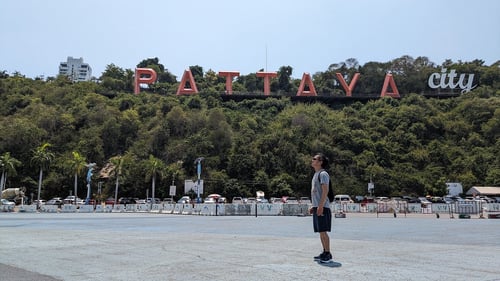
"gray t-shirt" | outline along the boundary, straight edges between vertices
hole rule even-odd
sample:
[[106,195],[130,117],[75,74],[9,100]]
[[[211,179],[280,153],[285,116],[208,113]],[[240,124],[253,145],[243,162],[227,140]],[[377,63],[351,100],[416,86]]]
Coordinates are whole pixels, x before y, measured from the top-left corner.
[[[321,184],[326,184],[328,187],[329,185],[330,178],[328,172],[322,169],[321,171],[315,172],[315,173],[312,179],[311,197],[312,203],[312,207],[318,207],[322,194],[323,190],[322,192]],[[323,207],[326,208],[330,208],[330,202],[327,196],[325,203]]]

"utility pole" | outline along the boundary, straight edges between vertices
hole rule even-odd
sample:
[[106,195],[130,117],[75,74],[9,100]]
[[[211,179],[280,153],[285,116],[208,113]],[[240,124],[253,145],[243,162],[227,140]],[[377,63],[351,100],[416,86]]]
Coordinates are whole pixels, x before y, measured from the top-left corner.
[[201,203],[200,194],[200,178],[202,169],[201,164],[202,160],[204,160],[204,157],[200,157],[195,160],[195,164],[197,165],[197,203]]

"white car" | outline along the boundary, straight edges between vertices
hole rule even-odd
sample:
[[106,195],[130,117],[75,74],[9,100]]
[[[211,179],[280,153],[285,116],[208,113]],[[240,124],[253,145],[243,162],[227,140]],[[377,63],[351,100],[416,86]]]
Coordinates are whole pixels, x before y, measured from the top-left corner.
[[207,197],[206,199],[205,197],[204,203],[207,204],[215,204],[216,202],[215,198],[211,197]]
[[175,203],[173,199],[171,198],[164,198],[162,202],[164,204],[173,204]]
[[[38,200],[33,200],[32,206],[33,205],[40,205],[41,207],[41,205],[45,205],[46,201],[47,200],[42,199]],[[39,204],[38,203],[38,201],[39,201]]]
[[184,204],[189,204],[191,201],[189,196],[184,196],[178,200],[177,203]]
[[334,203],[353,203],[353,201],[350,197],[349,195],[342,194],[340,195],[335,195],[334,199]]
[[78,205],[82,205],[84,204],[84,200],[82,199],[75,196],[68,196],[63,200],[64,205],[65,204],[75,204],[75,197],[76,197],[76,204]]
[[6,199],[0,199],[1,201],[0,200],[0,205],[2,205],[14,207],[15,205],[15,203],[10,201]]
[[309,197],[300,197],[300,203],[303,204],[311,204],[311,199],[310,201]]
[[419,202],[420,202],[422,207],[425,208],[430,207],[432,203],[433,202],[429,201],[426,197],[418,197]]
[[270,203],[276,204],[278,203],[282,203],[282,198],[274,198],[274,197],[270,199]]
[[233,197],[232,202],[234,204],[240,204],[244,203],[242,197]]

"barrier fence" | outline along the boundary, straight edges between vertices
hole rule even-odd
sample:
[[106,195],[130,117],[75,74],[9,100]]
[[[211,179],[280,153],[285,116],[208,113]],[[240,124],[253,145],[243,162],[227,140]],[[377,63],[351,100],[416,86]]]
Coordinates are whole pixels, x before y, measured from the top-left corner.
[[[35,205],[22,205],[15,208],[4,206],[0,206],[0,211],[5,212],[15,212],[74,213],[104,213],[143,212],[169,214],[220,216],[305,216],[309,215],[310,204],[270,203],[259,203],[255,204],[148,204],[106,205],[102,204],[98,205],[81,205],[77,206],[69,204],[65,204],[60,207],[53,205],[43,205],[39,208]],[[431,204],[409,203],[402,201],[391,201],[380,203],[331,203],[331,209],[333,213],[371,213],[382,214],[386,213],[395,215],[400,214],[436,214],[438,217],[440,214],[459,215],[475,215],[484,216],[487,214],[492,214],[500,216],[500,203],[486,203],[473,201],[459,202],[448,204],[433,203]]]

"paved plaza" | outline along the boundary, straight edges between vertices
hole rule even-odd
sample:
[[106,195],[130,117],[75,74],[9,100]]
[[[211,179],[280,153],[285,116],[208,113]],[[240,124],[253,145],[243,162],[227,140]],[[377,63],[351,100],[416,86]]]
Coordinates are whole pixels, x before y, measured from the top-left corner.
[[312,232],[312,218],[295,216],[197,216],[144,213],[0,213],[0,280],[190,280],[428,280],[500,280],[500,219],[451,219],[447,216],[421,215],[400,215],[396,218],[389,214],[347,214],[347,218],[334,218],[333,224],[334,230],[331,234],[334,260],[342,266],[332,268],[318,265],[312,258],[321,251],[318,235]]

